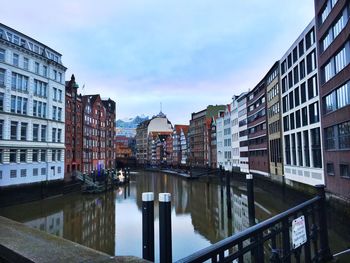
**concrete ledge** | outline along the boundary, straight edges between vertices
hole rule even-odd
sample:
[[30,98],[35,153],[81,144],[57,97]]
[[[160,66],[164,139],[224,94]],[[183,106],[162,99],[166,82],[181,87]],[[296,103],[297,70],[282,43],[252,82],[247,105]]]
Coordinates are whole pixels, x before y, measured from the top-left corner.
[[65,239],[51,235],[41,231],[28,227],[23,224],[19,223],[3,217],[0,217],[0,262],[4,261],[5,262],[133,262],[137,263],[148,262],[142,259],[134,257],[115,257],[86,247]]

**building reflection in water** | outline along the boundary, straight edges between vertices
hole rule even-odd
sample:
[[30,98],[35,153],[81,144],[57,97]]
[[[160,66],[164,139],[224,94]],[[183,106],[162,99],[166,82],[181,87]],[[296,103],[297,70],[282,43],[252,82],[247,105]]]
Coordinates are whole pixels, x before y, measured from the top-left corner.
[[24,224],[33,228],[38,229],[57,236],[62,237],[63,237],[63,211],[58,212],[44,217],[36,218],[36,219],[25,222],[24,223]]

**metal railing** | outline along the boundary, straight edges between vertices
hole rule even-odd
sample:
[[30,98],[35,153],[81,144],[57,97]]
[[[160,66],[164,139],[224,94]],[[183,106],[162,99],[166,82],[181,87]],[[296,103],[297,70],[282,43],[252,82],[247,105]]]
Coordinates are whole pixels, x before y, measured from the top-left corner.
[[[328,238],[326,216],[325,195],[324,186],[316,186],[318,195],[311,199],[271,218],[250,227],[236,234],[184,258],[177,261],[182,263],[193,262],[286,262],[326,262],[332,258],[328,242]],[[292,220],[304,215],[306,235],[306,242],[294,249],[292,239]]]

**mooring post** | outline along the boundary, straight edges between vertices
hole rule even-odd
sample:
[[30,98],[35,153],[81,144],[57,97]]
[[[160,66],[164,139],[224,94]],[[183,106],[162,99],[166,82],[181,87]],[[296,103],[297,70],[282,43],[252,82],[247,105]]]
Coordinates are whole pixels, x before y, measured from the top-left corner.
[[154,193],[152,192],[144,192],[146,193],[142,193],[142,238],[143,242],[142,249],[143,253],[142,254],[144,259],[154,262]]
[[329,245],[328,234],[327,220],[326,205],[325,186],[323,185],[316,185],[317,192],[320,199],[318,214],[319,218],[320,238],[320,244],[321,260],[325,262],[326,262],[332,259],[332,256]]
[[256,225],[255,224],[255,213],[254,196],[254,192],[253,175],[251,174],[247,174],[246,176],[247,190],[248,208],[249,222],[250,226]]
[[172,246],[171,223],[171,194],[169,193],[159,193],[159,240],[160,248],[159,246],[160,256],[160,261],[161,263],[165,263],[172,262]]

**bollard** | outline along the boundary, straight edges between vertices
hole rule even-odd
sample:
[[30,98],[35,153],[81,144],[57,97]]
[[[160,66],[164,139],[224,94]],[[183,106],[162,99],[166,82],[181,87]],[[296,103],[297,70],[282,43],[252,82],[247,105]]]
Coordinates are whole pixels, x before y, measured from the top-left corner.
[[328,235],[326,207],[325,185],[316,185],[317,193],[320,198],[318,214],[319,219],[320,237],[320,244],[321,260],[325,262],[332,260],[332,256],[329,245]]
[[256,225],[255,224],[255,213],[254,196],[254,192],[253,175],[251,174],[247,174],[246,177],[247,189],[248,207],[249,222],[250,226]]
[[161,263],[165,263],[172,262],[172,246],[171,223],[171,194],[169,193],[159,193],[159,240],[160,248],[159,246],[160,256],[160,261]]
[[145,259],[154,262],[154,196],[153,192],[142,193],[142,241],[143,239],[142,251],[143,259]]

